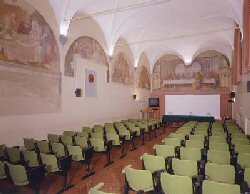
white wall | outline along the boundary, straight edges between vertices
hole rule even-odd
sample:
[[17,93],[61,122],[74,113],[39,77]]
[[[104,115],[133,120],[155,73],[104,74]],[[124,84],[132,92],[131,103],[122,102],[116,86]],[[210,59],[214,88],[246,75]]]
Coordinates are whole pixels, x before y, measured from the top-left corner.
[[[81,64],[83,68],[81,69],[82,73],[82,77],[78,77],[78,81],[84,83],[84,67],[97,71],[97,97],[86,97],[76,98],[74,93],[76,81],[75,78],[65,77],[62,78],[62,109],[60,113],[27,115],[13,116],[0,117],[0,144],[4,143],[10,146],[15,145],[22,145],[23,143],[22,137],[32,137],[38,139],[45,139],[48,133],[56,133],[61,134],[63,130],[80,130],[82,126],[91,126],[95,124],[104,124],[104,123],[133,117],[137,117],[140,115],[138,107],[140,102],[132,99],[132,94],[136,93],[140,100],[144,100],[147,101],[150,91],[135,88],[113,83],[108,84],[106,81],[106,77],[107,67],[103,65],[91,64],[87,61],[80,58],[77,63]],[[147,103],[144,104],[146,107]]]
[[[249,120],[250,120],[250,93],[247,92],[247,81],[250,81],[250,74],[246,75],[244,75],[242,76],[242,80],[240,84],[236,86],[236,91],[235,89],[236,95],[236,100],[234,104],[233,102],[233,117],[236,121],[236,117],[237,117],[238,123],[246,132],[246,133],[250,134],[250,124],[246,125],[246,121]],[[247,125],[248,129],[245,128]]]

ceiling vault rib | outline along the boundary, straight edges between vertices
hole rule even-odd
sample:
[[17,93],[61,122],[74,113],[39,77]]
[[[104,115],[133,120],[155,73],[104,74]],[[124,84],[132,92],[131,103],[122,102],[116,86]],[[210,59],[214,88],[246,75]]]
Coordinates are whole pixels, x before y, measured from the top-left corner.
[[[132,4],[127,6],[119,7],[115,9],[116,13],[127,11],[134,10],[132,9],[137,9],[143,7],[153,6],[156,5],[163,4],[170,1],[171,0],[148,0],[143,2]],[[108,9],[103,11],[102,11],[91,14],[90,14],[87,16],[80,17],[76,18],[65,19],[65,21],[75,20],[79,20],[92,18],[98,16],[104,15],[108,15],[113,13],[114,9]]]
[[207,31],[198,33],[182,35],[170,37],[166,37],[159,39],[151,39],[142,41],[138,41],[127,43],[119,43],[118,41],[117,45],[129,45],[140,44],[154,42],[160,42],[168,40],[180,39],[188,37],[192,37],[204,35],[218,32],[228,31],[236,29],[233,27],[229,27],[231,28],[227,28],[215,30]]

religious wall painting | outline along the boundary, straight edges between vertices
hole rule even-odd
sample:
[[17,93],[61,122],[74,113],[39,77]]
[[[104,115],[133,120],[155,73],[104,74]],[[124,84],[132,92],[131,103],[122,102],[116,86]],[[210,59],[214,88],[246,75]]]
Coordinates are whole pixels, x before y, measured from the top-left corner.
[[228,90],[230,86],[231,75],[231,71],[226,59],[224,55],[220,54],[221,55],[210,57],[196,57],[190,65],[185,65],[183,61],[180,59],[167,60],[163,58],[158,60],[154,68],[153,79],[153,89],[160,89],[170,91],[180,91],[203,90],[209,90],[207,91],[216,90],[221,90],[223,89]]
[[133,85],[134,81],[134,71],[133,66],[126,54],[122,52],[120,52],[113,58],[112,63],[112,82],[116,83],[120,83],[126,85]]
[[81,37],[76,40],[73,43],[70,47],[67,53],[65,61],[65,76],[68,76],[73,77],[74,75],[74,56],[78,55],[80,57],[83,59],[86,59],[94,63],[103,64],[108,66],[108,63],[105,52],[104,51],[100,44],[94,39],[90,37]]
[[150,76],[148,69],[144,66],[141,66],[140,68],[139,77],[138,84],[138,88],[149,89],[150,89],[151,85]]
[[40,13],[31,6],[22,0],[0,0],[0,65],[30,68],[36,69],[48,72],[59,72],[59,54],[57,43],[53,32]]
[[97,97],[97,75],[96,71],[88,69],[85,69],[85,96],[88,97]]
[[23,0],[0,0],[0,84],[1,88],[0,93],[0,101],[2,102],[0,108],[0,115],[32,114],[37,113],[46,113],[59,112],[60,110],[61,96],[61,80],[59,56],[58,46],[53,31],[39,12]]

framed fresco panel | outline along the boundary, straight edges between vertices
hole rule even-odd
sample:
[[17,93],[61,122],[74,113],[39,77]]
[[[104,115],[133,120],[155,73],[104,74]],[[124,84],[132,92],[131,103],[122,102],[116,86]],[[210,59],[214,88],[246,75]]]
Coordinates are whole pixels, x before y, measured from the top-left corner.
[[87,69],[85,69],[85,96],[88,97],[97,97],[97,75],[96,71],[91,70]]

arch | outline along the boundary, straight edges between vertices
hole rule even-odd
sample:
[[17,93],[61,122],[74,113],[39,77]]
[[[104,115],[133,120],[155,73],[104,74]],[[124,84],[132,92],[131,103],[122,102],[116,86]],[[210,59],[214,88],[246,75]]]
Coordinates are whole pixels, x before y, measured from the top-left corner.
[[137,88],[150,89],[151,87],[151,81],[150,70],[150,66],[148,58],[145,52],[143,52],[140,56],[138,63],[138,66],[136,70],[136,86]]
[[82,59],[86,59],[95,62],[93,63],[103,64],[109,66],[107,58],[104,50],[97,40],[96,40],[91,37],[85,36],[83,36],[78,38],[71,44],[70,48],[69,48],[65,58],[65,73],[64,71],[65,76],[68,76],[73,77],[74,75],[74,66],[73,61],[74,63],[74,57],[76,54],[80,56]]
[[178,75],[175,74],[175,67],[180,64],[184,65],[184,60],[177,55],[173,54],[167,54],[162,56],[156,61],[156,62],[153,69],[153,89],[159,89],[164,87],[164,80],[167,80],[176,79]]

